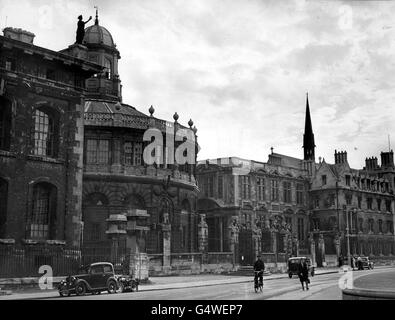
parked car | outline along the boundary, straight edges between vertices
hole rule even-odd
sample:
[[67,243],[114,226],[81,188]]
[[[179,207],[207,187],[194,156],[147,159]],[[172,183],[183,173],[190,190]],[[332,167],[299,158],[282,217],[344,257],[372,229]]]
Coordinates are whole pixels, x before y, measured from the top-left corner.
[[371,261],[370,261],[368,257],[364,256],[362,256],[360,261],[361,261],[361,266],[359,266],[359,270],[368,269],[373,269],[374,267],[374,263]]
[[108,291],[108,293],[115,293],[118,289],[118,284],[115,276],[113,264],[106,262],[99,262],[97,263],[93,263],[87,266],[81,267],[78,274],[69,276],[64,280],[61,281],[58,288],[60,296],[70,296],[71,294],[82,295],[87,294],[85,293],[99,294],[103,291]]
[[297,275],[298,274],[299,266],[300,263],[306,261],[308,265],[310,275],[313,277],[315,273],[315,269],[311,262],[310,258],[304,257],[293,257],[288,259],[288,272],[289,278],[292,278],[293,275]]

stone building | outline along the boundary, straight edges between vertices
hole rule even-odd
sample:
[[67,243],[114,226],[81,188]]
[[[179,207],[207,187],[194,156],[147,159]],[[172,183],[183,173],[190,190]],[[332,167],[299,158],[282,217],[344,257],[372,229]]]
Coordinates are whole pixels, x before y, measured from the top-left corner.
[[[243,265],[251,265],[258,253],[263,254],[266,261],[271,266],[274,261],[276,267],[292,255],[309,255],[318,266],[337,265],[338,257],[347,255],[347,242],[349,238],[351,255],[369,255],[377,258],[394,256],[394,195],[395,177],[393,151],[381,153],[381,166],[375,158],[366,159],[366,166],[360,170],[350,168],[347,159],[347,152],[335,152],[335,164],[329,164],[324,161],[315,162],[315,144],[310,113],[309,101],[307,96],[306,105],[305,132],[303,138],[304,160],[274,153],[270,154],[266,163],[232,157],[198,162],[197,177],[200,190],[198,204],[198,213],[205,215],[208,227],[208,251],[233,251],[237,262]],[[347,235],[347,214],[349,218],[349,237]]]
[[[197,188],[195,177],[196,159],[198,150],[196,130],[191,119],[186,127],[178,122],[179,116],[175,112],[172,123],[156,118],[152,105],[148,115],[123,102],[121,81],[118,71],[118,62],[121,57],[110,31],[100,25],[97,12],[95,23],[86,29],[82,44],[74,44],[63,50],[56,52],[33,45],[34,34],[19,29],[5,28],[5,37],[0,37],[0,81],[0,238],[3,243],[55,244],[63,248],[126,248],[122,255],[129,259],[130,273],[139,272],[139,277],[147,278],[149,268],[152,273],[176,273],[180,265],[192,265],[195,253],[199,256],[199,218],[196,212]],[[152,163],[146,163],[145,152],[152,142],[160,139],[164,141],[147,155],[156,160]],[[147,129],[153,130],[156,135],[147,135]],[[186,163],[177,162],[178,158],[188,159]]]
[[20,29],[4,28],[4,36],[0,36],[0,239],[1,243],[15,243],[35,244],[42,241],[49,245],[68,243],[75,246],[80,246],[81,230],[83,135],[83,117],[85,80],[93,75],[101,71],[101,66],[33,45],[34,34]]
[[[190,131],[196,140],[197,129],[193,127],[193,120],[188,121],[188,128],[178,123],[179,115],[175,113],[172,122],[154,118],[155,109],[151,106],[148,116],[122,100],[122,87],[118,69],[118,63],[121,57],[113,38],[109,31],[99,23],[97,13],[95,23],[86,29],[82,45],[74,44],[61,52],[99,64],[105,69],[87,80],[86,100],[84,110],[84,158],[82,219],[84,228],[83,237],[83,246],[104,247],[110,245],[113,240],[109,237],[108,220],[121,215],[126,216],[128,220],[126,228],[127,236],[120,236],[117,240],[124,244],[130,252],[135,265],[145,265],[143,278],[148,276],[148,267],[154,273],[171,273],[171,255],[177,253],[191,253],[198,251],[198,217],[196,213],[197,187],[195,180],[195,171],[196,153],[192,163],[179,165],[169,161],[171,153],[175,153],[181,142],[176,141],[176,132],[181,129]],[[159,151],[163,157],[162,163],[147,164],[144,160],[144,151],[152,141],[144,141],[144,134],[149,129],[156,129],[163,140],[163,146]]]
[[347,152],[343,151],[339,152],[335,151],[335,164],[329,164],[324,160],[318,164],[312,183],[310,193],[312,212],[311,217],[312,233],[316,236],[320,234],[323,240],[321,254],[317,258],[317,264],[325,263],[330,255],[337,257],[341,254],[346,257],[348,252],[347,243],[347,226],[349,230],[350,255],[367,255],[379,257],[384,256],[390,256],[395,254],[394,229],[394,180],[395,174],[393,156],[393,151],[381,153],[381,166],[376,157],[366,158],[366,166],[362,169],[351,169],[347,160]]
[[199,186],[201,192],[198,202],[198,209],[199,213],[205,214],[208,227],[208,250],[221,252],[228,251],[234,251],[236,262],[242,265],[249,265],[254,262],[258,253],[264,254],[268,262],[284,262],[287,255],[297,255],[307,251],[308,213],[308,195],[309,183],[307,170],[303,170],[303,161],[272,152],[267,163],[231,157],[219,159],[215,161],[200,162],[197,169]]

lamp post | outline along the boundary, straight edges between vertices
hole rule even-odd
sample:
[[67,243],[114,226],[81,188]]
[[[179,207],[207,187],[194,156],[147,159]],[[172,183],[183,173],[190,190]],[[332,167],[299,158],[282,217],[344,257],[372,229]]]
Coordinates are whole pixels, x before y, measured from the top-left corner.
[[351,259],[350,248],[350,244],[349,237],[350,239],[349,229],[348,214],[346,205],[343,206],[343,207],[345,215],[346,215],[346,228],[347,246],[347,260],[349,265],[351,266]]

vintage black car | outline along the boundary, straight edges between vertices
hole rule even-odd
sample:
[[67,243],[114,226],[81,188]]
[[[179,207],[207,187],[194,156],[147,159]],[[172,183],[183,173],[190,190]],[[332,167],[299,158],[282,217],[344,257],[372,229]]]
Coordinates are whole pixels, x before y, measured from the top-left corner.
[[357,262],[357,266],[358,270],[369,269],[373,269],[374,267],[374,266],[373,262],[369,260],[369,258],[365,256],[361,256],[363,257],[360,257],[360,261],[359,266]]
[[108,291],[108,293],[116,293],[118,289],[118,284],[115,276],[113,264],[106,262],[99,262],[97,263],[93,263],[87,266],[80,268],[79,274],[69,276],[64,280],[61,281],[58,288],[60,296],[70,296],[71,294],[82,295],[87,294],[85,293],[99,294],[103,291]]
[[304,257],[293,257],[288,259],[288,272],[289,278],[292,278],[293,275],[297,275],[299,270],[299,265],[301,261],[302,263],[305,261],[306,261],[308,266],[310,275],[313,276],[314,276],[315,272],[315,270],[314,266],[312,266],[310,258]]

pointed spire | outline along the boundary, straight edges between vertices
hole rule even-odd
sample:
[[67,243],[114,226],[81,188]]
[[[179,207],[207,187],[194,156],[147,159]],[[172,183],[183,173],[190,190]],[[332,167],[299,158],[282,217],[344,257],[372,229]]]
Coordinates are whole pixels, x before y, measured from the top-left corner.
[[303,140],[304,156],[304,160],[315,160],[315,146],[314,137],[311,120],[309,104],[308,95],[308,93],[306,93],[306,107],[305,124],[305,128]]
[[95,25],[99,25],[98,12],[98,6],[93,7],[96,9],[96,12]]

